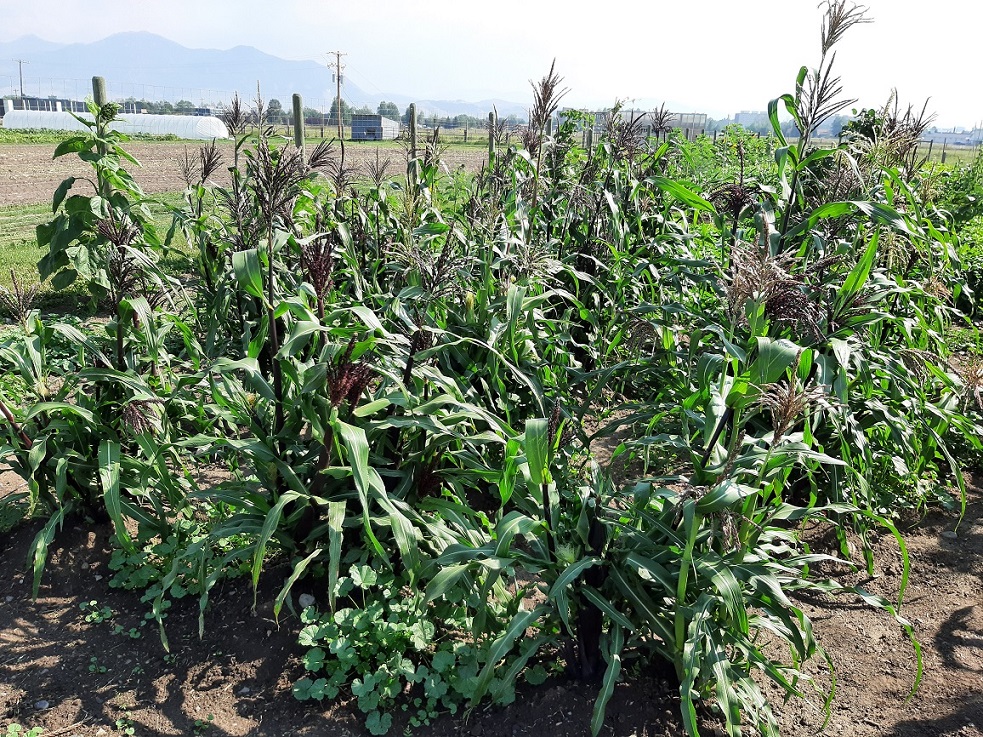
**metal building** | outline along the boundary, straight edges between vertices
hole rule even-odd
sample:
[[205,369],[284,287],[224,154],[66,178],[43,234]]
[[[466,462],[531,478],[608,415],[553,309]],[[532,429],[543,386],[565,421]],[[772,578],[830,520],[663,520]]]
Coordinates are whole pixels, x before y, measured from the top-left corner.
[[379,115],[355,114],[352,118],[352,140],[394,140],[400,135],[400,123]]

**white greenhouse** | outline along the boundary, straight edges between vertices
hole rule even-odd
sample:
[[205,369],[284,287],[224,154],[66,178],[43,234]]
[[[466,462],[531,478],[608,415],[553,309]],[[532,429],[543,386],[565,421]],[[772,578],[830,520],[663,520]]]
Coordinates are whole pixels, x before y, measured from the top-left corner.
[[[205,140],[230,138],[225,125],[219,118],[212,116],[160,115],[146,114],[121,114],[120,119],[113,124],[113,128],[127,134],[141,133],[161,136],[172,134],[182,139]],[[44,129],[66,131],[81,131],[87,128],[67,112],[24,110],[8,110],[3,117],[3,127],[7,129]],[[79,116],[91,120],[91,115],[84,113]]]

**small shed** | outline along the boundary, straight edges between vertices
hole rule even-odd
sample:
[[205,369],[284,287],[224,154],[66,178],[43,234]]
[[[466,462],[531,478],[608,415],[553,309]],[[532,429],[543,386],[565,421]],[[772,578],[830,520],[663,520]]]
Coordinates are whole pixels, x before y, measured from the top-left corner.
[[352,140],[393,140],[399,137],[400,130],[400,123],[380,115],[354,114],[352,118]]

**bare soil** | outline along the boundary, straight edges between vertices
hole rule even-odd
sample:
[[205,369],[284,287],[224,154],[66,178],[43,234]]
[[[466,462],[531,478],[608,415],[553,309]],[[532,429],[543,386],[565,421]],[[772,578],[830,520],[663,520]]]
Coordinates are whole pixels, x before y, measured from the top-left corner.
[[[0,205],[26,205],[50,202],[53,193],[60,183],[69,176],[90,176],[91,170],[73,154],[52,160],[54,146],[49,144],[0,145]],[[127,144],[125,149],[143,165],[139,168],[129,167],[130,172],[148,194],[178,191],[185,189],[179,162],[187,149],[194,155],[198,149],[195,145],[186,143],[156,143],[135,141]],[[347,143],[345,148],[346,162],[364,173],[370,161],[374,163],[377,151],[381,161],[390,160],[389,172],[394,175],[405,171],[405,153],[400,147],[379,148],[375,145]],[[472,150],[450,149],[441,158],[450,170],[462,167],[469,171],[478,171],[486,159],[486,154],[481,148]],[[227,166],[231,164],[233,156],[232,142],[220,142],[219,146]],[[214,178],[217,183],[224,184],[228,183],[228,172],[223,168]]]
[[[363,735],[360,718],[348,703],[325,706],[298,703],[290,694],[291,683],[302,675],[297,619],[286,611],[276,623],[270,604],[286,572],[272,569],[261,577],[258,610],[251,611],[252,593],[246,580],[221,582],[212,593],[203,640],[197,637],[197,602],[186,599],[174,605],[166,622],[172,651],[166,653],[153,627],[139,627],[147,608],[136,594],[108,587],[111,528],[78,522],[66,526],[54,543],[37,601],[31,601],[31,578],[24,564],[38,525],[25,524],[0,541],[0,728],[9,723],[44,727],[44,734],[95,737],[119,733],[117,724],[134,727],[136,735],[280,736],[285,735]],[[953,537],[956,516],[934,513],[905,532],[913,570],[903,609],[921,644],[926,673],[918,693],[909,701],[915,667],[913,649],[891,617],[849,601],[803,601],[819,638],[836,666],[837,696],[827,734],[908,737],[983,734],[983,491],[973,486],[967,515]],[[596,685],[558,680],[527,690],[510,707],[475,712],[467,719],[444,717],[418,733],[429,737],[519,735],[570,737],[587,734]],[[618,737],[681,735],[676,688],[659,666],[636,674],[617,687],[603,734]],[[819,695],[777,706],[785,736],[800,737],[817,733],[822,724]],[[877,540],[876,576],[865,584],[873,591],[896,597],[902,567],[893,537]],[[86,622],[80,604],[93,600],[113,611],[110,621]],[[112,631],[116,624],[140,631],[138,640]],[[828,683],[821,658],[812,664],[818,681]],[[822,529],[809,531],[818,549],[825,543]],[[6,473],[0,479],[8,493],[16,480]],[[721,734],[708,722],[706,734]],[[393,735],[403,726],[398,713]]]
[[[983,735],[983,494],[977,484],[970,488],[970,503],[961,525],[956,514],[934,513],[903,531],[912,567],[901,613],[911,623],[923,655],[924,677],[916,693],[911,695],[916,670],[912,644],[890,616],[854,601],[804,601],[803,609],[813,622],[818,641],[825,647],[835,666],[836,694],[831,722],[827,730],[829,734],[910,737],[946,735]],[[875,544],[875,575],[867,576],[865,571],[841,579],[896,600],[903,570],[898,546],[892,536],[882,536]],[[824,721],[814,705],[797,700],[780,709],[788,735],[803,736],[815,733]],[[820,675],[825,669],[817,658],[810,669]],[[818,528],[806,534],[818,538]],[[828,677],[816,679],[828,684]]]

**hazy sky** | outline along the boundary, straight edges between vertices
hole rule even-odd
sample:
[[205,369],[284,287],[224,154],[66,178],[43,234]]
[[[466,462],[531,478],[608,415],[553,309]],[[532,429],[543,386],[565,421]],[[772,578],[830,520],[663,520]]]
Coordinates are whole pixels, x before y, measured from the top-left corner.
[[[571,91],[564,103],[579,106],[609,106],[616,98],[671,102],[669,106],[719,117],[741,110],[764,110],[769,100],[792,89],[798,67],[818,63],[820,14],[816,0],[594,0],[588,13],[585,3],[533,0],[496,0],[492,2],[436,0],[263,0],[0,0],[0,40],[8,41],[30,33],[57,42],[90,42],[120,31],[149,30],[190,47],[222,49],[245,44],[284,58],[323,60],[325,51],[344,50],[349,78],[369,93],[392,91],[424,98],[477,100],[494,96],[522,103],[530,99],[529,79],[542,77],[553,59]],[[843,77],[845,93],[867,107],[880,107],[895,86],[902,101],[921,105],[928,96],[939,125],[972,125],[983,119],[983,102],[979,45],[983,9],[973,0],[868,0],[871,24],[854,27],[840,43],[836,67]]]

